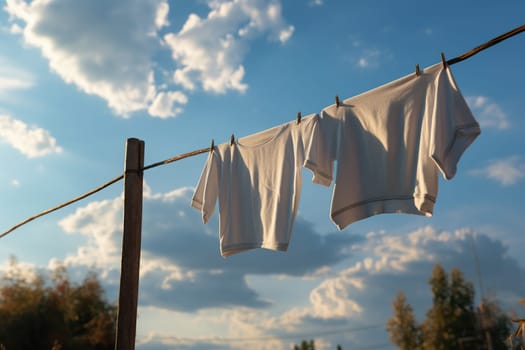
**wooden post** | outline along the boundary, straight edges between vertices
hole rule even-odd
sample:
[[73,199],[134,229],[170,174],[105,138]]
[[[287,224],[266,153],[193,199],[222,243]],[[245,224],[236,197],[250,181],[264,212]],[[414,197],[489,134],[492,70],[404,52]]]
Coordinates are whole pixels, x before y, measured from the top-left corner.
[[118,306],[115,350],[135,350],[135,345],[139,279],[141,244],[142,208],[143,194],[144,142],[135,138],[129,138],[126,145],[124,188],[124,214],[121,271]]

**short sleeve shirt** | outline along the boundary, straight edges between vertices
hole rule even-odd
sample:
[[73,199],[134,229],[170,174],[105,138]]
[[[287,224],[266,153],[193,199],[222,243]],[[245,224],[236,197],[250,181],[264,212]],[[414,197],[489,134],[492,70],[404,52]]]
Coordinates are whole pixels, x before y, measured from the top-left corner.
[[240,139],[232,145],[228,143],[219,145],[210,153],[192,199],[192,206],[201,211],[204,223],[208,222],[214,210],[217,197],[219,202],[219,235],[221,254],[227,256],[250,249],[259,248],[286,251],[292,234],[295,217],[297,212],[302,184],[301,170],[304,163],[305,148],[308,143],[318,119],[318,115],[312,115],[302,118],[301,122],[290,122]]
[[455,175],[458,161],[465,150],[480,133],[480,128],[455,82],[450,67],[444,70],[442,64],[436,64],[422,71],[420,76],[409,75],[346,100],[338,107],[334,105],[325,108],[320,115],[320,121],[314,132],[311,143],[306,155],[305,166],[314,172],[314,182],[329,186],[334,178],[334,161],[337,163],[330,213],[333,222],[340,230],[355,221],[381,213],[406,213],[431,216],[438,192],[438,175],[440,171],[447,180]]

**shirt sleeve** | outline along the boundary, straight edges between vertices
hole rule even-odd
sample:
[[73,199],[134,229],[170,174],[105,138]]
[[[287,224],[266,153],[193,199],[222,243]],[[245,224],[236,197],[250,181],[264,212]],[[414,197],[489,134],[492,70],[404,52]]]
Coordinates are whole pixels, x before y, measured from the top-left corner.
[[202,219],[205,224],[207,224],[214,211],[218,195],[219,176],[218,157],[216,154],[217,150],[212,151],[214,152],[210,152],[206,163],[203,170],[198,184],[193,195],[191,205],[202,213]]
[[304,167],[312,171],[313,175],[312,182],[326,186],[330,186],[333,179],[333,172],[335,156],[335,141],[337,138],[337,124],[335,119],[327,114],[323,116],[317,116],[309,138],[305,139],[306,149]]
[[445,70],[441,70],[436,78],[435,103],[434,108],[430,146],[430,155],[446,179],[451,179],[456,175],[458,161],[464,152],[480,133],[480,128],[465,100],[455,82],[449,67]]

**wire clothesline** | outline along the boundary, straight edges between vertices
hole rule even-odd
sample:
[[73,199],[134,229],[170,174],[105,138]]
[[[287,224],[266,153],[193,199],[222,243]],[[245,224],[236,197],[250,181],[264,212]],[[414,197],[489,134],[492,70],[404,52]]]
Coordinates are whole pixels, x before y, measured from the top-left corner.
[[[6,231],[0,234],[0,239],[22,226],[40,217],[44,216],[88,197],[112,185],[121,180],[125,177],[125,174],[123,173],[92,190],[69,200],[52,208],[47,209],[24,220],[13,226]],[[458,63],[467,59],[486,49],[520,33],[525,31],[525,24],[524,24],[509,31],[483,44],[482,44],[463,54],[454,58],[445,61],[443,53],[442,56],[443,63],[447,65],[452,65]],[[213,141],[212,142],[212,146],[196,150],[169,158],[143,167],[141,170],[144,171],[160,166],[165,165],[187,158],[206,153],[211,151],[213,147]],[[416,74],[419,74],[419,66],[416,64]],[[336,100],[338,103],[339,99],[336,95]]]

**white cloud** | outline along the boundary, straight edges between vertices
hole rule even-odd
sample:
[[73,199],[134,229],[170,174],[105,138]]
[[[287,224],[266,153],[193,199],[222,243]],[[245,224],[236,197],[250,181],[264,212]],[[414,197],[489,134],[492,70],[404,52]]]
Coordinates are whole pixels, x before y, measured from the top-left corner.
[[[143,248],[141,267],[141,307],[155,307],[165,310],[180,310],[187,318],[188,314],[209,315],[206,322],[213,322],[212,310],[238,311],[244,316],[237,319],[239,329],[245,329],[240,333],[230,330],[226,333],[232,337],[257,336],[262,329],[264,334],[297,332],[308,326],[315,330],[324,323],[346,326],[362,319],[366,315],[367,324],[375,324],[390,313],[390,300],[399,287],[418,297],[414,304],[417,309],[428,302],[428,287],[426,283],[433,264],[438,261],[447,266],[466,266],[466,276],[475,276],[472,261],[470,236],[474,233],[470,230],[439,231],[429,226],[404,235],[393,235],[387,232],[371,233],[361,240],[338,234],[324,236],[320,242],[307,230],[308,224],[298,220],[296,239],[286,254],[274,254],[259,250],[224,259],[219,256],[216,228],[217,221],[206,226],[198,224],[201,216],[189,207],[192,188],[185,188],[163,193],[154,193],[146,184],[144,193]],[[79,233],[88,237],[88,242],[66,260],[69,266],[94,266],[110,271],[119,271],[122,210],[122,197],[111,200],[92,202],[61,221],[61,228],[68,233]],[[273,276],[285,285],[287,279],[279,279],[279,275],[305,277],[325,266],[334,266],[344,261],[346,266],[338,272],[330,269],[315,278],[320,282],[311,291],[305,307],[285,308],[279,316],[268,315],[270,304],[246,284],[246,276],[264,275]],[[512,288],[497,271],[491,271],[486,267],[506,265],[511,270],[519,269],[498,244],[480,235],[479,254],[492,260],[482,262],[486,280],[484,284],[490,288]],[[363,252],[363,257],[356,261],[348,255],[338,255],[344,252]],[[285,342],[275,341],[274,348],[280,348]],[[252,313],[259,316],[253,319],[248,316]],[[184,340],[171,339],[177,344]],[[209,344],[220,345],[208,339]],[[230,313],[229,318],[238,317]],[[306,263],[313,265],[306,269]]]
[[71,254],[65,259],[65,263],[69,265],[76,265],[95,266],[99,268],[113,269],[117,267],[120,260],[120,248],[119,237],[122,231],[122,215],[123,202],[121,196],[111,200],[96,201],[90,203],[83,207],[79,208],[72,214],[61,220],[59,224],[63,231],[70,234],[79,233],[87,237],[87,244],[78,248],[76,254]]
[[17,179],[12,179],[10,182],[11,186],[16,187],[20,187],[20,181]]
[[373,69],[377,68],[386,60],[391,58],[391,54],[388,53],[388,51],[382,50],[372,45],[367,44],[367,42],[355,36],[350,36],[350,43],[352,48],[347,55],[346,60],[351,64],[360,69]]
[[[63,231],[69,234],[81,234],[87,238],[86,243],[78,248],[76,252],[67,256],[64,262],[70,266],[95,266],[106,274],[119,268],[121,257],[121,249],[123,210],[123,195],[109,200],[93,201],[78,209],[72,214],[59,221],[59,225]],[[195,277],[191,271],[182,269],[161,256],[157,256],[144,249],[141,261],[141,278],[145,277],[152,281],[158,282],[155,288],[169,289],[172,282],[186,279],[191,280]],[[164,193],[153,193],[150,187],[145,182],[143,196],[146,206],[150,203],[169,206],[169,203],[176,202],[186,198],[191,190],[190,188],[182,188]],[[149,211],[145,211],[144,216],[148,215]],[[147,216],[144,221],[148,220]]]
[[494,128],[499,129],[506,129],[510,127],[510,123],[507,115],[501,107],[497,103],[493,102],[490,98],[483,96],[470,96],[466,98],[466,99],[471,109],[476,118],[482,127]]
[[324,0],[310,0],[309,4],[311,5],[309,6],[322,6],[324,4]]
[[279,34],[279,41],[282,43],[284,43],[288,41],[292,36],[294,32],[294,28],[293,26],[289,26],[288,28],[282,30]]
[[369,66],[368,60],[367,59],[362,57],[358,61],[358,66],[362,68],[365,68]]
[[[124,0],[107,2],[102,0],[79,2],[63,0],[48,1],[44,0],[35,0],[28,2],[21,0],[8,0],[5,9],[10,14],[10,20],[19,27],[26,42],[30,45],[40,48],[43,55],[49,62],[50,67],[65,81],[76,86],[83,92],[96,95],[106,100],[109,106],[119,115],[126,116],[130,113],[147,109],[156,99],[158,91],[154,76],[153,52],[161,46],[157,31],[168,24],[167,15],[169,11],[169,6],[166,0],[150,0],[130,2]],[[167,114],[177,114],[174,110]]]
[[[286,254],[271,252],[262,249],[227,259],[222,258],[218,248],[217,217],[208,225],[201,224],[200,213],[189,206],[193,188],[182,188],[162,193],[154,193],[146,183],[144,191],[143,230],[141,268],[141,279],[146,287],[141,291],[141,305],[146,306],[155,306],[174,310],[191,311],[225,307],[236,305],[259,309],[270,305],[247,283],[246,276],[253,274],[257,275],[308,276],[343,259],[351,253],[349,246],[360,239],[335,234],[322,237],[314,232],[309,224],[299,219],[295,226],[301,239],[296,241]],[[119,269],[122,228],[122,196],[108,200],[91,202],[60,221],[59,225],[66,233],[83,235],[86,239],[84,243],[66,257],[65,262],[68,266],[93,266],[109,274]],[[270,264],[259,264],[263,260],[272,260]],[[320,256],[316,259],[309,258],[314,254]],[[179,303],[180,298],[186,302]]]
[[34,85],[35,81],[34,77],[29,73],[12,64],[10,61],[4,58],[0,57],[0,97],[4,97],[9,92],[14,90],[18,90],[30,88]]
[[[234,310],[227,310],[222,313],[221,318],[228,326],[228,333],[231,337],[244,338],[261,338],[265,340],[256,344],[256,348],[259,350],[285,349],[286,342],[278,339],[273,339],[267,336],[269,330],[275,330],[272,325],[265,322],[268,318],[268,313],[245,308]],[[232,344],[235,348],[240,349],[253,348],[254,343],[249,341],[243,342],[242,341],[237,344]]]
[[[418,246],[421,240],[416,238],[415,243],[413,238],[419,237],[423,234],[428,237],[437,232],[431,227],[427,227],[406,236],[387,236],[384,234],[371,233],[367,235],[367,241],[358,249],[371,252],[368,256],[359,261],[352,266],[340,272],[336,277],[325,280],[320,286],[313,290],[312,294],[323,295],[332,295],[331,299],[336,300],[342,298],[338,294],[342,295],[345,300],[350,293],[346,292],[333,293],[331,290],[339,290],[350,289],[354,291],[365,291],[369,287],[365,281],[363,272],[372,274],[388,272],[393,273],[397,273],[406,271],[406,265],[410,262],[422,260],[432,260],[432,254],[426,254],[425,250]],[[322,308],[326,298],[311,298],[313,309]],[[355,308],[362,311],[362,306],[355,302]],[[355,314],[350,313],[348,317],[355,317]]]
[[[124,0],[107,1],[97,0],[79,3],[66,0],[8,0],[5,9],[10,17],[12,33],[21,35],[29,45],[39,48],[53,70],[66,82],[74,85],[84,92],[102,97],[116,114],[126,117],[136,111],[146,111],[154,117],[167,118],[180,114],[187,99],[180,91],[166,91],[167,84],[178,84],[188,91],[200,87],[212,93],[223,93],[229,90],[244,92],[249,87],[244,81],[245,71],[243,60],[252,40],[261,36],[267,36],[272,40],[283,43],[289,40],[295,29],[283,20],[279,1],[256,0],[207,1],[210,11],[205,19],[191,13],[179,33],[168,33],[170,7],[167,0],[148,0],[131,2]],[[156,81],[166,76],[164,71],[160,72],[155,57],[159,50],[171,50],[177,68],[168,74],[170,80]],[[2,83],[14,86],[19,85],[19,80],[10,80]],[[160,30],[167,31],[162,39]],[[2,82],[0,75],[0,90]]]
[[[360,53],[356,63],[357,67],[364,69],[376,68],[379,66],[380,62],[381,52],[376,49],[372,49],[366,48],[361,50],[361,53]],[[354,43],[354,47],[356,45],[355,41]]]
[[166,2],[160,2],[157,8],[155,20],[156,27],[160,29],[161,28],[169,25],[170,24],[168,19],[169,9],[169,4]]
[[27,262],[19,261],[15,258],[11,258],[8,262],[0,266],[0,271],[6,279],[20,279],[21,281],[30,283],[35,281],[39,278],[37,268],[35,264]]
[[358,290],[363,290],[363,281],[359,278],[354,278],[349,275],[343,276],[333,279],[328,279],[322,282],[321,285],[313,290],[310,295],[310,299],[312,306],[312,316],[323,319],[342,318],[358,318],[364,309],[351,297],[349,285]]
[[157,95],[148,109],[150,115],[155,117],[164,118],[162,119],[173,117],[182,112],[182,110],[180,107],[176,107],[177,104],[180,105],[186,104],[188,100],[185,94],[178,91],[174,92],[161,92],[157,94]]
[[[163,193],[155,193],[146,185],[144,189],[144,210],[139,311],[142,320],[138,335],[141,348],[150,349],[179,346],[195,349],[242,349],[248,346],[254,350],[289,349],[292,340],[280,336],[308,334],[316,339],[316,348],[333,349],[337,343],[353,348],[360,348],[389,341],[384,326],[391,312],[390,303],[398,289],[403,289],[420,318],[432,300],[427,282],[434,264],[440,261],[447,270],[459,265],[469,281],[477,278],[473,255],[471,237],[475,237],[485,289],[505,296],[509,303],[520,298],[525,284],[513,277],[525,273],[516,260],[508,256],[507,249],[502,243],[467,229],[441,231],[429,226],[403,234],[388,232],[370,233],[366,235],[334,233],[321,236],[311,231],[311,223],[298,220],[290,251],[284,253],[255,250],[225,259],[218,254],[217,220],[204,227],[198,212],[189,207],[192,188],[183,188]],[[89,203],[61,221],[60,225],[65,232],[86,236],[87,242],[66,259],[69,268],[92,266],[118,276],[121,238],[122,196],[113,199]],[[301,279],[324,266],[332,267],[312,280]],[[258,290],[255,284],[245,282],[264,277],[264,291]],[[228,342],[223,338],[232,338],[236,341]],[[267,301],[265,293],[273,294]],[[367,329],[358,333],[351,330]],[[150,320],[145,326],[146,315]],[[179,338],[177,334],[188,334]],[[283,280],[278,276],[287,275]]]
[[485,177],[498,182],[504,186],[510,186],[525,178],[525,161],[519,156],[516,155],[505,158],[491,161],[486,167],[470,171],[471,174]]
[[195,14],[190,14],[180,32],[167,34],[164,38],[171,50],[173,58],[181,66],[174,72],[174,80],[186,89],[193,90],[199,83],[204,90],[216,93],[224,93],[229,90],[244,92],[249,87],[243,82],[245,71],[242,61],[248,49],[250,40],[263,35],[269,35],[270,39],[283,43],[289,40],[293,33],[294,27],[290,25],[286,25],[282,17],[280,3],[274,1],[270,2],[259,0],[234,0],[230,1],[208,1],[210,11],[205,19]]
[[[448,272],[454,267],[460,267],[466,279],[477,283],[477,276],[472,249],[475,245],[479,256],[483,258],[479,264],[485,290],[497,295],[507,308],[521,298],[521,291],[525,284],[517,281],[514,277],[524,272],[518,262],[508,256],[508,248],[482,234],[477,234],[469,229],[461,229],[451,232],[437,230],[431,226],[427,226],[410,233],[399,235],[393,235],[388,232],[368,234],[365,242],[353,246],[353,250],[365,252],[363,259],[352,263],[334,276],[325,279],[310,292],[310,305],[302,308],[294,307],[273,319],[273,323],[292,332],[306,328],[310,324],[317,324],[319,328],[324,323],[340,320],[343,324],[364,325],[383,328],[391,312],[390,303],[399,289],[403,290],[419,318],[431,304],[431,292],[427,282],[435,263],[441,263]],[[353,345],[358,348],[370,345],[363,333],[359,333],[359,338],[348,335],[340,336],[341,342]],[[374,334],[374,339],[379,343],[388,339],[387,333],[372,329],[369,334]],[[479,289],[475,293],[479,297]]]
[[62,148],[57,145],[56,140],[47,130],[33,126],[29,126],[21,120],[15,119],[7,115],[0,115],[0,141],[8,144],[29,158],[41,157],[53,153],[62,153]]
[[22,78],[13,76],[7,76],[5,73],[6,68],[1,68],[0,71],[0,94],[3,94],[6,90],[23,89],[28,88],[32,86],[31,82]]
[[[194,346],[198,350],[222,345],[226,348],[244,348],[248,345],[254,349],[289,349],[290,345],[285,339],[295,339],[290,334],[299,334],[296,339],[303,339],[300,334],[308,334],[308,339],[315,338],[316,348],[333,349],[338,344],[346,344],[345,348],[366,348],[372,345],[388,343],[388,335],[385,329],[386,321],[392,313],[391,302],[398,290],[403,290],[414,309],[417,318],[421,321],[425,311],[431,304],[431,291],[428,281],[435,263],[440,262],[448,272],[454,267],[460,267],[467,280],[477,282],[477,275],[472,248],[476,247],[479,256],[484,258],[478,262],[485,290],[499,296],[505,308],[522,298],[522,292],[525,284],[514,278],[524,273],[518,262],[508,255],[508,248],[498,241],[468,229],[460,229],[453,231],[441,231],[429,226],[404,234],[393,234],[389,232],[371,233],[366,236],[366,240],[352,246],[353,251],[364,252],[361,260],[348,259],[337,273],[320,280],[319,284],[311,289],[308,305],[303,307],[286,305],[279,313],[272,313],[271,308],[261,310],[252,308],[208,309],[191,316],[186,315],[184,323],[197,322],[210,331],[201,339],[197,336],[183,339],[169,336],[169,331],[144,339],[144,343]],[[294,296],[293,288],[302,288],[292,282],[281,287]],[[228,329],[220,328],[220,338],[210,325],[215,323]],[[264,342],[273,335],[277,336],[271,346]],[[243,338],[257,339],[260,336],[262,341],[243,342]],[[236,342],[226,342],[227,338],[233,338]],[[296,298],[296,305],[304,302]],[[280,335],[289,336],[283,340]]]

